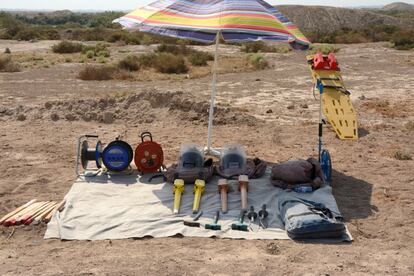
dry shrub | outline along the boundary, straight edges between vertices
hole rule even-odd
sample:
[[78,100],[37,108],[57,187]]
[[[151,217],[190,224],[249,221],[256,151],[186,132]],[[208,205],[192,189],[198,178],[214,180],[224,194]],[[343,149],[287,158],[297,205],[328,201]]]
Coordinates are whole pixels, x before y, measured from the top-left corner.
[[156,50],[156,53],[169,53],[177,56],[178,55],[187,56],[190,62],[193,66],[205,66],[209,63],[206,62],[213,60],[213,55],[209,53],[201,51],[200,51],[190,48],[183,44],[179,45],[168,44],[162,43],[164,44],[159,45]]
[[170,53],[176,55],[188,55],[192,50],[184,45],[180,45],[168,44],[162,43],[164,44],[159,45],[155,51],[158,53]]
[[130,55],[119,61],[118,66],[118,68],[123,69],[129,71],[138,71],[140,68],[140,60],[138,56],[132,55]]
[[392,40],[395,46],[394,47],[398,50],[410,50],[414,48],[414,30],[403,30],[405,31],[400,31],[395,34]]
[[130,71],[121,69],[120,70],[116,70],[114,75],[114,79],[123,80],[133,80],[134,78]]
[[411,155],[405,152],[403,152],[399,150],[398,150],[393,153],[393,156],[395,159],[403,161],[412,160],[412,159]]
[[209,63],[207,62],[210,61],[214,59],[214,57],[209,53],[200,51],[196,51],[192,53],[189,58],[190,63],[194,66],[205,66]]
[[249,53],[269,52],[274,52],[274,48],[266,44],[265,42],[261,41],[257,41],[253,42],[249,42],[242,45],[241,50],[242,52]]
[[0,72],[20,72],[21,70],[21,66],[13,61],[10,55],[4,55],[0,56]]
[[115,78],[117,71],[113,66],[103,65],[85,65],[79,73],[78,77],[82,80],[110,80]]
[[409,131],[414,131],[414,121],[410,121],[405,124],[405,128]]
[[157,58],[157,55],[153,53],[149,53],[147,54],[143,54],[139,56],[138,57],[140,66],[145,68],[149,68],[153,67],[156,62]]
[[80,43],[67,41],[62,41],[52,46],[52,51],[55,53],[77,53],[82,51],[84,47],[84,45]]
[[268,62],[264,56],[260,54],[253,54],[247,57],[250,65],[256,70],[262,70],[268,68],[269,66]]
[[311,45],[308,52],[310,54],[315,54],[319,52],[320,52],[323,54],[336,53],[340,51],[340,48],[337,47],[333,45],[325,44],[321,44],[317,45]]
[[189,69],[185,63],[185,59],[181,56],[177,56],[170,53],[159,53],[157,56],[156,61],[154,65],[154,67],[158,72],[162,73],[173,74],[177,74],[186,73],[190,70]]

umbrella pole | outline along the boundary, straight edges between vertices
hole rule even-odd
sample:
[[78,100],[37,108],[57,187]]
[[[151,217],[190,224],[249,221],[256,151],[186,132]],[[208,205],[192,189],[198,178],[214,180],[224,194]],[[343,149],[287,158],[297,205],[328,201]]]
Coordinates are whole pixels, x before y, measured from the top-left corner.
[[212,149],[211,148],[211,143],[213,123],[214,111],[215,102],[216,88],[218,60],[218,52],[220,35],[220,31],[218,31],[216,37],[215,52],[213,68],[213,75],[211,87],[211,93],[210,108],[209,112],[208,129],[207,151],[208,154],[213,153]]

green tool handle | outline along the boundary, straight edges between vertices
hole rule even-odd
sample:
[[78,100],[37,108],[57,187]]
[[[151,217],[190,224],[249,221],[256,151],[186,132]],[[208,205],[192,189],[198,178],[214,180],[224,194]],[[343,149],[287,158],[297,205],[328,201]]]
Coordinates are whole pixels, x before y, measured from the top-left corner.
[[219,219],[220,212],[218,209],[214,217],[214,224],[217,224]]
[[246,211],[245,210],[241,210],[239,220],[239,221],[242,225],[244,222],[245,213]]

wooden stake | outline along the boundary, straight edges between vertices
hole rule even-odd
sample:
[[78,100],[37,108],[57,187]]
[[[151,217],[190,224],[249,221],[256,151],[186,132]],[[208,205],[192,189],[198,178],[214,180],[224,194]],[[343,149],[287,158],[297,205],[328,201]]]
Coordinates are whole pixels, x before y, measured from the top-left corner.
[[48,202],[40,208],[23,217],[21,221],[23,224],[28,225],[32,222],[37,215],[42,213],[53,204],[55,204],[52,202]]
[[49,222],[52,217],[53,216],[55,212],[60,211],[62,211],[64,206],[65,206],[66,202],[66,200],[62,200],[46,217],[44,219],[45,222]]
[[16,219],[15,225],[19,225],[23,223],[28,218],[49,204],[49,202],[40,202],[42,203],[38,206],[20,216]]
[[13,211],[7,214],[0,219],[0,225],[4,223],[6,220],[20,212],[31,205],[37,201],[36,199],[33,199],[23,205],[17,208]]
[[16,225],[17,220],[22,216],[27,213],[34,209],[39,207],[43,202],[35,202],[26,208],[21,210],[21,211],[10,217],[6,220],[3,223],[4,226],[7,226]]
[[54,202],[46,208],[43,212],[41,212],[34,217],[34,221],[39,222],[47,215],[56,208],[57,204],[58,203]]

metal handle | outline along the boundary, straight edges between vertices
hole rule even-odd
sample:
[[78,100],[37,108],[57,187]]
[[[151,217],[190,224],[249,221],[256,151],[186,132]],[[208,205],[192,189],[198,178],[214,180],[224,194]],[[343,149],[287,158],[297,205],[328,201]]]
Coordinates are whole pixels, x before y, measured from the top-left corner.
[[152,143],[152,140],[153,142],[152,135],[150,132],[144,132],[142,133],[141,134],[141,138],[142,142],[144,142],[144,138],[147,137],[149,137]]

